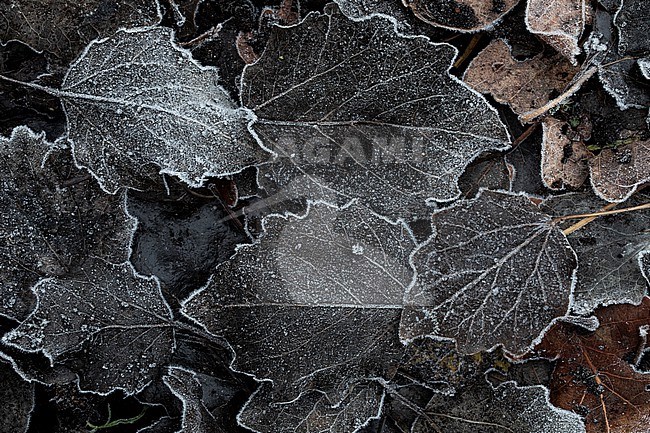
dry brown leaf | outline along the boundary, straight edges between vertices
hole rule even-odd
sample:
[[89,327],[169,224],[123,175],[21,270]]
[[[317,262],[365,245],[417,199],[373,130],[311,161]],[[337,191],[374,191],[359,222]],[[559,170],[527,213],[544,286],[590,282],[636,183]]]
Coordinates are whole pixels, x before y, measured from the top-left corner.
[[563,90],[579,70],[573,66],[562,56],[557,54],[550,57],[541,54],[531,59],[521,62],[513,59],[506,43],[500,40],[495,40],[486,47],[469,65],[464,77],[464,81],[479,92],[491,94],[497,102],[509,104],[514,112],[520,115],[542,106]]
[[591,181],[594,191],[602,198],[611,202],[622,202],[628,198],[642,185],[650,181],[650,140],[639,140],[614,149],[606,149],[590,162],[591,176]]
[[526,22],[530,31],[536,34],[572,62],[576,64],[575,58],[580,52],[578,40],[584,29],[586,17],[586,6],[584,0],[528,0],[526,12]]
[[482,30],[490,27],[517,4],[519,0],[403,0],[404,4],[413,10],[414,14],[422,20],[435,26],[461,31],[473,31]]
[[582,141],[570,139],[565,132],[570,126],[564,121],[549,116],[543,123],[542,164],[541,162],[542,178],[547,187],[554,190],[569,188],[577,189],[585,182],[589,173],[588,161],[592,154],[588,150]]

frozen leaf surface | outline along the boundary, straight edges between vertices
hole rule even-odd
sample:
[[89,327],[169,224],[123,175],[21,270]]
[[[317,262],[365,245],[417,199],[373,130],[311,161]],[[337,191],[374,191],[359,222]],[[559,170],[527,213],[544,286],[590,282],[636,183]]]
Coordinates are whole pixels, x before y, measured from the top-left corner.
[[165,28],[145,28],[119,31],[111,38],[94,41],[70,68],[59,91],[67,114],[70,140],[77,163],[88,168],[95,176],[105,190],[112,193],[122,186],[137,188],[142,181],[137,174],[142,171],[142,167],[155,166],[163,173],[174,174],[193,187],[200,185],[205,176],[226,174],[239,171],[255,162],[257,147],[245,132],[245,116],[217,83],[218,75],[215,68],[202,67],[193,60],[188,52],[174,45],[172,31]]
[[30,352],[42,352],[54,363],[65,363],[79,374],[81,389],[106,393],[118,388],[130,393],[138,392],[149,382],[159,366],[167,361],[174,346],[173,326],[171,322],[171,312],[163,299],[157,281],[137,276],[129,264],[113,265],[99,260],[74,279],[43,279],[33,288],[38,300],[36,309],[23,323],[4,337],[4,342]]
[[123,197],[107,195],[91,180],[86,171],[75,168],[68,149],[57,148],[46,142],[43,135],[38,135],[26,128],[20,127],[15,129],[10,138],[0,137],[0,166],[4,176],[0,184],[0,314],[21,320],[25,318],[33,306],[34,299],[30,288],[41,278],[64,276],[78,269],[90,255],[120,262],[128,259],[130,239],[135,223],[123,210]]
[[2,384],[0,388],[0,401],[2,401],[2,405],[0,405],[0,432],[7,433],[22,433],[26,432],[28,427],[34,405],[34,384],[25,381],[17,374],[9,363],[0,361],[0,380]]
[[490,27],[516,5],[518,0],[437,0],[403,0],[404,4],[411,8],[417,17],[433,25],[453,30],[464,31],[473,31],[482,30]]
[[425,415],[417,421],[412,431],[414,433],[428,433],[434,431],[461,433],[499,433],[503,432],[534,433],[548,432],[585,433],[585,427],[578,415],[554,407],[549,403],[548,390],[541,386],[519,387],[513,382],[507,382],[494,388],[485,380],[479,379],[456,393],[452,398],[435,393],[424,411]]
[[378,213],[392,217],[426,213],[424,204],[427,199],[447,201],[459,196],[457,180],[471,160],[484,151],[509,147],[509,137],[497,114],[485,100],[449,75],[448,71],[456,50],[448,44],[432,44],[425,38],[399,36],[390,21],[380,18],[355,22],[343,17],[335,6],[327,6],[325,15],[309,14],[300,25],[286,28],[274,28],[266,49],[259,61],[245,69],[242,87],[242,102],[258,116],[252,127],[263,145],[275,152],[275,159],[260,167],[260,184],[270,192],[293,185],[301,196],[344,203],[355,198]]
[[633,143],[613,149],[605,149],[595,158],[590,160],[591,182],[593,188],[597,195],[610,202],[621,202],[627,199],[642,185],[650,181],[650,140],[643,140],[637,139]]
[[538,35],[568,59],[575,64],[575,58],[580,52],[578,41],[584,29],[586,9],[585,0],[528,0],[526,12],[526,22],[530,31]]
[[[580,315],[587,315],[600,305],[619,303],[639,304],[648,290],[648,282],[644,277],[639,266],[645,251],[650,250],[650,211],[644,210],[599,217],[582,228],[568,235],[569,241],[578,256],[579,264],[572,308],[573,312]],[[590,194],[571,194],[550,199],[543,204],[555,216],[595,212],[607,204]],[[646,194],[641,193],[629,200],[626,205],[633,206],[649,202],[650,197]],[[566,224],[576,223],[574,219]]]
[[241,247],[231,260],[219,266],[208,285],[185,303],[184,312],[212,333],[225,337],[236,353],[233,368],[274,382],[274,397],[281,403],[297,398],[305,387],[325,392],[331,404],[336,404],[344,398],[350,378],[385,377],[399,360],[403,349],[398,337],[398,327],[404,292],[414,275],[407,259],[414,246],[413,237],[404,225],[391,223],[354,204],[341,210],[321,204],[311,206],[305,217],[270,217],[265,220],[265,233],[258,243]]
[[203,401],[203,396],[204,392],[201,384],[197,378],[195,373],[182,367],[170,366],[167,375],[163,377],[163,381],[176,397],[180,399],[183,405],[182,424],[182,428],[178,433],[223,433],[224,431],[217,421],[206,407]]
[[564,315],[568,310],[576,266],[576,258],[566,238],[552,222],[550,217],[542,213],[526,196],[484,191],[477,199],[459,204],[433,214],[434,235],[414,252],[412,261],[416,268],[417,279],[407,294],[400,332],[403,338],[408,339],[429,335],[455,339],[460,353],[474,353],[501,344],[510,353],[525,353],[538,335],[556,318]]
[[470,86],[480,92],[490,94],[499,102],[508,104],[516,114],[521,115],[542,106],[563,90],[579,70],[574,67],[562,56],[557,54],[551,55],[540,54],[530,59],[523,61],[518,61],[513,58],[507,44],[500,40],[496,40],[491,43],[472,60],[464,76],[463,81]]
[[576,189],[583,185],[589,175],[589,169],[588,162],[592,156],[583,142],[579,140],[572,140],[563,132],[569,129],[569,125],[564,121],[549,117],[542,122],[543,130],[541,172],[544,185],[554,190],[569,188]]
[[255,393],[239,415],[239,420],[242,425],[254,431],[261,433],[322,433],[355,432],[372,418],[376,418],[381,410],[384,394],[383,388],[375,383],[362,383],[354,385],[341,403],[335,406],[331,405],[324,394],[316,391],[307,391],[296,400],[288,403],[275,404],[270,402],[274,400],[270,384],[264,382],[259,390]]
[[644,0],[622,0],[620,8],[616,14],[614,20],[614,24],[619,31],[618,52],[624,56],[646,56],[650,54],[650,41],[647,34],[650,33],[650,4]]
[[564,323],[558,323],[551,328],[533,354],[557,360],[550,383],[551,401],[556,406],[584,415],[587,433],[625,432],[638,433],[647,431],[648,421],[647,415],[650,405],[650,374],[640,372],[634,367],[646,345],[647,330],[650,325],[650,299],[646,297],[639,306],[617,305],[601,308],[595,312],[601,325],[594,333],[586,333],[583,329]]
[[121,27],[131,27],[156,25],[161,19],[158,0],[122,0],[118,2],[108,2],[104,0],[44,0],[40,1],[26,0],[7,0],[0,3],[0,41],[19,40],[39,51],[46,51],[52,53],[58,64],[66,66],[79,55],[85,46],[94,39],[109,36]]

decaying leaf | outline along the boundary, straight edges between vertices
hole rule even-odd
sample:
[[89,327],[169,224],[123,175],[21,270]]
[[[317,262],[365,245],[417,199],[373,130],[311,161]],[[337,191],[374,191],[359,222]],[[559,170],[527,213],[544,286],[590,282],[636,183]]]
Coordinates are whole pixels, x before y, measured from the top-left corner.
[[76,162],[90,170],[106,191],[113,193],[123,186],[137,188],[142,186],[141,172],[143,167],[154,166],[161,172],[176,175],[191,186],[201,186],[205,176],[216,176],[237,172],[257,161],[257,147],[245,132],[245,114],[230,99],[223,88],[217,84],[218,76],[216,68],[202,67],[194,61],[189,53],[174,44],[171,30],[159,27],[118,31],[113,37],[92,42],[77,61],[70,67],[59,92],[53,92],[61,96],[68,120],[68,138],[72,145]]
[[138,276],[128,264],[114,265],[98,260],[73,278],[62,279],[52,278],[44,279],[35,285],[33,290],[37,297],[37,306],[27,319],[3,338],[3,342],[29,352],[40,352],[47,356],[52,363],[66,363],[79,375],[81,389],[103,393],[107,393],[117,388],[133,393],[139,391],[149,382],[160,366],[166,363],[174,346],[174,335],[171,311],[163,299],[157,281]]
[[548,402],[548,390],[541,386],[519,387],[513,382],[506,382],[495,388],[484,379],[475,381],[468,386],[460,390],[451,398],[435,393],[411,432],[416,433],[444,432],[465,433],[499,433],[503,432],[532,433],[562,432],[567,433],[585,433],[585,427],[579,416],[567,411],[555,408]]
[[490,27],[513,7],[517,4],[518,0],[501,0],[497,1],[487,0],[403,0],[406,5],[411,8],[417,17],[433,25],[453,30],[464,31],[472,31],[483,30]]
[[268,217],[264,223],[265,233],[256,244],[241,246],[233,258],[219,266],[208,285],[186,301],[182,311],[214,334],[223,336],[232,346],[236,355],[233,367],[262,379],[273,380],[276,402],[287,402],[296,398],[306,389],[320,390],[328,397],[330,405],[335,405],[345,398],[350,380],[389,376],[402,355],[403,347],[398,337],[398,327],[404,293],[414,274],[407,258],[415,245],[410,231],[402,224],[392,224],[354,203],[342,210],[320,204],[311,206],[305,217]]
[[65,66],[77,57],[88,43],[94,39],[109,36],[121,27],[125,28],[158,24],[161,18],[158,0],[122,0],[118,2],[107,2],[103,0],[44,0],[40,1],[24,0],[7,0],[0,3],[0,41],[19,40],[39,51],[51,52],[58,64]]
[[614,18],[614,24],[617,28],[619,32],[618,51],[622,56],[646,56],[650,54],[650,41],[648,37],[648,32],[650,32],[650,6],[646,0],[621,0],[619,8]]
[[[600,217],[567,236],[578,257],[579,264],[572,308],[573,314],[588,315],[598,306],[619,303],[639,304],[650,285],[644,277],[639,266],[644,252],[650,249],[650,211],[645,210]],[[588,193],[580,193],[553,197],[544,202],[544,210],[556,216],[596,212],[608,204]],[[633,206],[649,202],[650,198],[647,194],[640,193],[630,199],[626,205]],[[577,220],[570,220],[565,223],[568,227]]]
[[184,368],[176,366],[170,366],[167,373],[162,379],[176,397],[180,399],[183,405],[182,424],[182,429],[176,433],[223,433],[224,431],[203,403],[203,389],[194,372]]
[[643,140],[632,138],[633,143],[612,149],[604,149],[597,157],[590,160],[591,182],[593,188],[597,195],[610,202],[621,202],[627,199],[642,185],[650,181],[650,139]]
[[366,383],[354,384],[342,402],[334,406],[329,403],[325,395],[317,391],[307,391],[294,401],[277,404],[268,402],[274,400],[272,386],[268,383],[261,384],[260,388],[250,399],[238,417],[241,425],[259,433],[300,433],[355,432],[372,418],[376,418],[380,413],[384,397],[384,389],[378,383]]
[[521,115],[542,106],[558,94],[562,92],[579,70],[570,64],[567,59],[558,54],[550,55],[540,54],[528,60],[518,61],[513,58],[507,45],[501,39],[492,42],[474,58],[468,67],[463,79],[465,83],[480,92],[490,94],[499,102],[508,104],[516,114]]
[[526,196],[484,191],[477,199],[457,204],[433,214],[434,235],[413,253],[412,262],[416,269],[416,281],[405,297],[405,306],[400,329],[401,337],[408,340],[428,335],[455,339],[460,353],[475,353],[501,344],[506,351],[514,354],[526,352],[534,341],[553,320],[566,314],[569,307],[577,263],[575,255],[566,238],[547,215],[543,214]]
[[576,64],[576,56],[581,53],[578,41],[584,29],[586,9],[585,0],[528,0],[526,12],[526,22],[529,30],[538,35],[574,64]]
[[592,156],[582,141],[573,141],[563,131],[569,128],[568,123],[548,116],[542,123],[543,127],[542,160],[541,164],[542,178],[545,185],[550,189],[559,190],[567,188],[576,189],[583,185],[589,175],[589,167],[588,162]]
[[449,45],[431,43],[425,38],[400,36],[390,21],[379,17],[357,22],[344,18],[335,6],[329,5],[323,15],[311,14],[299,25],[286,28],[274,28],[266,50],[258,62],[245,68],[242,84],[242,102],[258,117],[251,127],[263,145],[275,153],[275,159],[260,167],[259,182],[270,194],[291,184],[295,186],[297,194],[313,199],[325,199],[342,204],[354,198],[383,216],[408,218],[428,213],[424,203],[429,199],[447,201],[459,196],[457,180],[472,159],[489,149],[506,149],[509,145],[509,137],[497,114],[484,99],[447,74],[456,50]]
[[2,385],[0,388],[0,401],[2,401],[2,405],[0,405],[0,432],[7,433],[23,433],[27,431],[34,406],[34,384],[27,382],[17,374],[9,363],[2,361],[2,357],[0,354],[0,381]]
[[87,171],[76,169],[68,150],[54,146],[46,141],[43,134],[39,135],[24,127],[15,128],[10,138],[0,137],[0,164],[4,177],[0,187],[0,314],[19,320],[24,319],[33,307],[34,299],[30,287],[42,278],[59,277],[75,272],[91,255],[111,261],[120,262],[128,260],[130,239],[136,223],[124,212],[123,197],[106,195],[90,178]]
[[650,374],[638,372],[633,365],[646,345],[645,335],[650,324],[650,298],[645,297],[640,306],[618,305],[601,308],[595,312],[601,325],[594,333],[586,333],[581,329],[565,323],[558,323],[551,328],[535,351],[536,356],[557,359],[551,382],[551,403],[584,416],[588,433],[613,432],[639,433],[647,431],[650,402]]

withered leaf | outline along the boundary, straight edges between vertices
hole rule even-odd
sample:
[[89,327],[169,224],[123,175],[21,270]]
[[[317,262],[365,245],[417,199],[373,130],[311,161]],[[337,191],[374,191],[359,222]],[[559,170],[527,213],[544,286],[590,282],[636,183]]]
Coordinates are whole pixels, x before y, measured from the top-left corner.
[[596,157],[590,160],[591,182],[593,188],[597,195],[610,202],[621,202],[626,200],[642,185],[650,181],[650,139],[644,140],[632,137],[632,143],[612,149],[605,149]]
[[433,214],[434,235],[414,252],[411,262],[415,265],[417,278],[405,297],[405,306],[400,329],[401,337],[408,340],[427,335],[455,339],[459,352],[470,354],[502,345],[506,351],[516,354],[526,352],[534,341],[553,320],[566,314],[569,307],[577,265],[575,255],[566,238],[547,215],[543,213],[526,196],[484,191],[476,199],[454,205]]
[[34,384],[26,381],[14,371],[10,363],[4,362],[2,354],[0,354],[0,380],[2,384],[0,388],[0,401],[2,401],[2,405],[0,405],[0,432],[7,433],[23,433],[27,431],[34,406]]
[[526,22],[530,31],[538,35],[574,64],[576,64],[576,56],[581,52],[578,41],[585,27],[586,0],[528,0],[526,12]]
[[576,189],[583,185],[589,175],[589,167],[588,163],[592,155],[582,141],[573,141],[563,132],[570,127],[567,122],[548,116],[542,123],[543,129],[543,136],[541,169],[543,182],[549,189],[558,190],[567,188]]
[[350,381],[365,378],[389,377],[402,354],[403,347],[398,337],[398,327],[404,293],[414,274],[407,258],[414,247],[414,241],[408,229],[401,223],[390,223],[354,203],[341,210],[322,204],[310,206],[308,214],[301,218],[273,216],[264,220],[265,233],[256,244],[241,246],[231,260],[220,265],[208,285],[185,302],[184,313],[201,324],[211,333],[222,336],[231,344],[236,355],[233,367],[262,379],[273,380],[276,402],[287,402],[296,398],[306,389],[320,390],[326,395],[331,405],[335,405],[345,398]]
[[174,333],[170,309],[162,297],[157,281],[137,276],[129,264],[114,265],[101,260],[95,260],[73,278],[62,279],[50,278],[41,280],[33,288],[38,300],[36,308],[24,322],[3,337],[3,342],[28,352],[40,352],[47,356],[52,363],[63,363],[71,367],[79,376],[80,389],[103,393],[107,393],[115,389],[121,389],[130,394],[141,390],[155,375],[158,367],[167,362],[174,346]]
[[5,176],[0,185],[0,289],[0,314],[20,320],[25,318],[33,306],[31,286],[42,278],[59,277],[76,272],[89,255],[116,262],[126,261],[129,255],[129,244],[136,222],[124,212],[123,197],[106,195],[92,180],[87,172],[76,168],[68,149],[54,146],[46,141],[43,134],[36,134],[27,128],[19,127],[14,130],[10,138],[0,137],[0,166]]
[[484,99],[449,75],[448,71],[456,50],[449,45],[432,43],[421,37],[405,37],[397,34],[391,21],[378,17],[356,22],[345,17],[331,4],[322,15],[310,13],[300,25],[285,28],[275,27],[266,49],[259,61],[246,67],[242,82],[242,102],[258,116],[252,127],[262,145],[275,152],[275,159],[260,167],[260,184],[271,194],[292,185],[297,195],[313,199],[324,199],[342,204],[354,198],[383,216],[410,218],[428,213],[424,202],[431,200],[447,201],[459,196],[457,180],[471,160],[489,149],[506,149],[509,145],[509,137],[497,114]]
[[557,54],[552,55],[540,54],[530,59],[523,61],[518,61],[513,58],[506,43],[500,40],[492,42],[473,59],[463,77],[463,81],[470,86],[480,92],[490,94],[499,102],[508,104],[516,114],[520,115],[542,106],[563,90],[579,69],[571,65],[566,58]]
[[650,374],[638,372],[632,365],[645,347],[645,335],[650,324],[650,298],[645,297],[640,306],[616,305],[600,308],[595,312],[601,326],[593,333],[586,333],[581,329],[565,323],[555,324],[546,334],[543,340],[535,349],[535,356],[557,359],[550,385],[552,403],[557,406],[584,415],[588,433],[615,432],[638,433],[647,431],[650,402]]

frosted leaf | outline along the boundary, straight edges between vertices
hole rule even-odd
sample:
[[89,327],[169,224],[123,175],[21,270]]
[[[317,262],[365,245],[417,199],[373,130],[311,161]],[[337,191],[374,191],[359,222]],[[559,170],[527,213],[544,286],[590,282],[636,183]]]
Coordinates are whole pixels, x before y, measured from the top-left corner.
[[161,172],[176,175],[191,186],[200,186],[205,176],[223,175],[239,171],[257,161],[257,148],[245,131],[245,111],[237,107],[220,86],[216,69],[198,65],[187,51],[181,49],[174,44],[172,30],[164,28],[145,28],[119,31],[113,37],[92,42],[80,57],[70,68],[59,91],[68,119],[68,138],[72,144],[76,162],[92,172],[106,191],[113,193],[122,186],[137,188],[141,183],[139,172],[145,167],[155,165]]
[[174,336],[171,319],[171,311],[163,299],[157,281],[137,276],[129,264],[112,265],[102,261],[97,261],[73,279],[43,279],[33,288],[38,300],[36,308],[27,319],[3,338],[3,342],[29,352],[41,352],[54,363],[66,363],[80,376],[80,389],[106,393],[118,388],[132,394],[142,389],[154,376],[158,367],[167,361],[174,346]]
[[[264,220],[265,234],[256,244],[242,246],[231,260],[219,266],[208,285],[184,303],[183,312],[214,334],[223,336],[232,346],[236,355],[233,368],[274,382],[274,394],[280,402],[290,401],[298,396],[305,387],[325,392],[333,405],[344,399],[348,379],[386,376],[399,359],[403,349],[397,335],[404,291],[411,281],[413,272],[407,258],[414,247],[412,235],[404,225],[390,223],[355,204],[341,210],[320,204],[311,206],[305,217],[270,217]],[[362,254],[354,253],[359,245],[364,249]]]
[[0,381],[2,385],[0,388],[0,400],[2,403],[0,406],[0,432],[7,433],[23,433],[27,431],[34,405],[34,384],[25,381],[16,373],[10,364],[1,360],[2,356],[0,354]]
[[476,31],[491,28],[494,24],[517,4],[518,0],[501,0],[497,1],[491,0],[402,0],[408,7],[412,9],[416,16],[424,21],[433,25],[453,30],[464,31]]
[[580,417],[574,413],[553,407],[550,403],[548,390],[541,386],[519,387],[513,382],[507,382],[494,388],[485,380],[478,379],[459,391],[452,398],[435,393],[424,411],[425,416],[420,417],[413,427],[412,433],[428,433],[434,431],[461,433],[500,433],[505,432],[528,433],[556,432],[571,433],[585,433],[585,427]]
[[[639,304],[647,292],[648,282],[644,277],[639,266],[644,251],[650,250],[650,211],[642,210],[601,217],[596,219],[580,229],[566,236],[578,256],[579,264],[572,308],[574,314],[587,315],[600,305],[607,305],[617,303],[628,303]],[[544,202],[544,210],[556,216],[596,212],[607,204],[590,194],[569,194],[552,198]],[[629,200],[628,205],[633,206],[648,202],[648,194],[640,193]],[[571,220],[565,224],[570,225],[577,221]]]
[[641,71],[643,76],[648,80],[650,80],[650,57],[644,57],[646,58],[639,59],[637,62]]
[[526,23],[529,30],[540,37],[576,65],[576,56],[580,54],[579,39],[584,29],[586,18],[586,7],[585,0],[527,0]]
[[588,161],[593,155],[581,140],[570,139],[565,132],[569,130],[568,123],[552,117],[547,117],[542,122],[543,132],[541,174],[545,186],[553,190],[569,188],[576,189],[583,185],[589,175]]
[[426,214],[426,199],[446,201],[459,196],[457,180],[469,163],[483,151],[509,148],[509,137],[496,112],[483,98],[449,75],[448,71],[456,53],[454,48],[446,44],[431,43],[426,38],[400,36],[390,21],[378,17],[358,22],[347,20],[335,6],[327,6],[325,15],[311,14],[298,26],[274,29],[265,51],[259,61],[246,67],[242,81],[242,102],[258,116],[252,127],[262,144],[276,154],[273,160],[260,167],[259,182],[270,193],[292,186],[296,195],[344,203],[354,198],[383,216],[408,218]]
[[64,276],[78,269],[90,255],[104,258],[111,261],[120,262],[128,259],[130,238],[135,225],[134,220],[127,216],[123,209],[123,197],[107,195],[96,185],[85,171],[75,168],[68,149],[56,147],[45,141],[44,135],[37,135],[26,127],[15,128],[10,138],[0,137],[0,169],[5,174],[0,184],[0,299],[0,314],[21,320],[25,318],[33,306],[34,299],[30,288],[41,278]]
[[226,431],[219,425],[217,421],[206,407],[203,401],[204,392],[201,385],[194,372],[183,367],[169,366],[167,373],[162,380],[172,392],[182,403],[183,408],[182,419],[182,428],[176,433],[222,433]]
[[154,25],[160,21],[161,17],[158,0],[122,0],[109,4],[104,0],[7,0],[0,3],[0,41],[19,40],[37,50],[50,52],[57,63],[66,66],[75,59],[87,44],[94,39],[111,35],[120,27],[132,27]]
[[470,354],[488,349],[500,344],[510,353],[519,354],[527,351],[537,337],[556,318],[565,315],[568,310],[577,263],[575,255],[564,235],[526,196],[485,191],[476,199],[447,208],[433,214],[434,235],[414,252],[412,260],[417,272],[416,282],[406,295],[404,312],[400,331],[402,338],[410,340],[419,336],[429,335],[456,339],[459,352]]
[[273,401],[272,386],[268,383],[261,384],[260,389],[254,394],[240,413],[238,418],[241,425],[258,433],[322,433],[355,432],[372,418],[376,418],[380,413],[384,396],[384,390],[379,384],[370,382],[353,385],[343,401],[339,405],[331,406],[324,394],[314,391],[307,391],[294,401],[280,404],[268,403]]
[[618,48],[619,54],[623,56],[647,56],[650,52],[650,41],[647,34],[650,33],[650,6],[646,0],[622,0],[621,5],[614,18],[614,24],[617,28],[619,33]]

